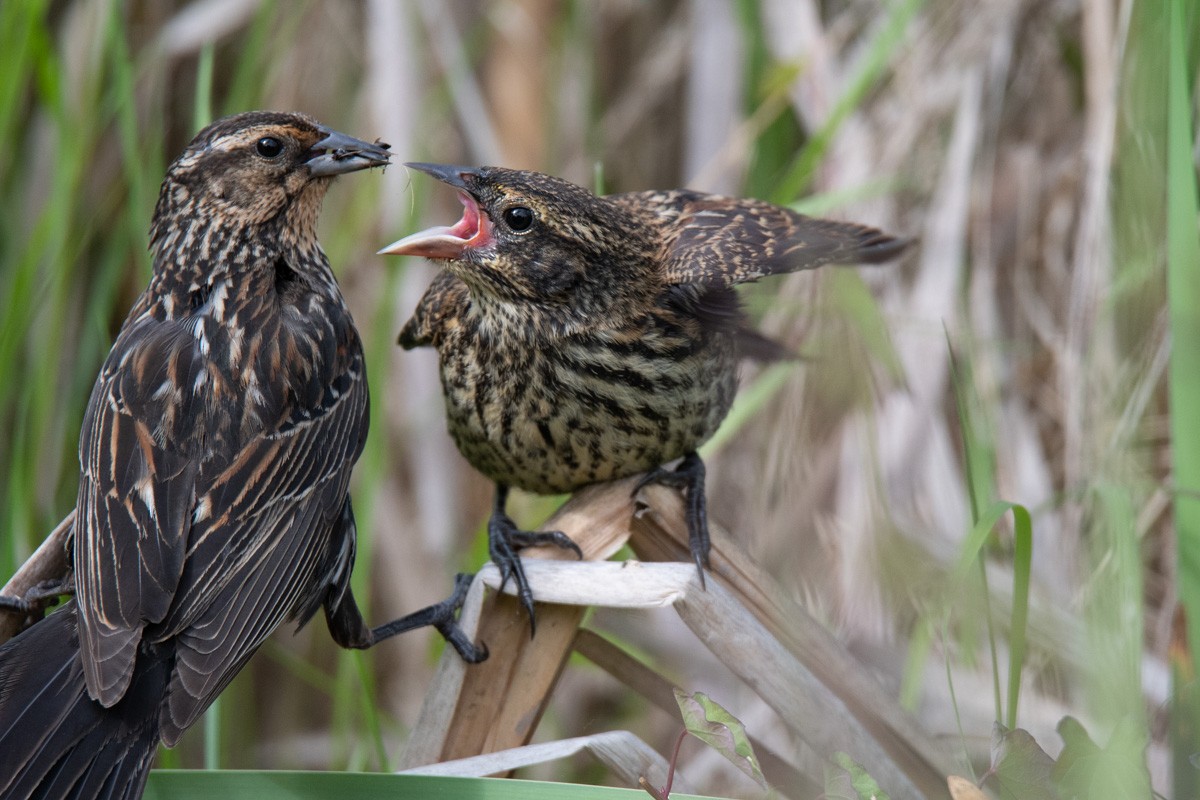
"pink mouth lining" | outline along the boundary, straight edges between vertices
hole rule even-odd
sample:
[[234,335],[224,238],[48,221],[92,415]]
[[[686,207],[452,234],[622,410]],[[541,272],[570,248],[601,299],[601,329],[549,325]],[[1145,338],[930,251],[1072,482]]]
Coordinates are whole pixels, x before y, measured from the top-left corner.
[[458,191],[458,197],[464,208],[464,215],[454,226],[435,226],[401,239],[378,251],[381,254],[420,256],[433,259],[459,259],[465,250],[482,248],[492,243],[492,223],[473,198],[464,191]]

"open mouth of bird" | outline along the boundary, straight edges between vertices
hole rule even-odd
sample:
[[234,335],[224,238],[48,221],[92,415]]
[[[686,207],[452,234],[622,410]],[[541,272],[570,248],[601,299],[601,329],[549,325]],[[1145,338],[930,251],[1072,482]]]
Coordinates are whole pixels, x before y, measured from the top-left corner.
[[493,241],[491,221],[478,204],[467,192],[459,190],[458,197],[464,208],[464,215],[454,226],[437,226],[412,234],[393,243],[378,251],[382,254],[420,256],[433,259],[458,259],[467,250],[485,247]]

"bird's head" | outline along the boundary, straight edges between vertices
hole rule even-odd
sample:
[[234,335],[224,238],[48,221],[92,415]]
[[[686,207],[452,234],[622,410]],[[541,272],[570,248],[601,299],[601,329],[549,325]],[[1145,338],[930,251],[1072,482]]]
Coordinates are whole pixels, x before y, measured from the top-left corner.
[[384,254],[422,256],[431,259],[463,280],[481,306],[504,307],[504,315],[532,325],[545,325],[564,333],[586,327],[590,321],[638,305],[654,290],[653,248],[648,227],[628,210],[570,182],[539,173],[495,167],[476,168],[414,163],[406,165],[428,174],[457,189],[465,214],[454,226],[437,226],[406,237],[378,251]]
[[234,115],[219,120],[200,131],[170,167],[162,186],[151,235],[156,248],[170,239],[173,231],[179,236],[183,221],[201,217],[219,222],[224,229],[254,229],[279,221],[279,229],[300,236],[315,236],[315,221],[331,177],[389,163],[388,144],[365,142],[326,128],[304,114],[258,111]]

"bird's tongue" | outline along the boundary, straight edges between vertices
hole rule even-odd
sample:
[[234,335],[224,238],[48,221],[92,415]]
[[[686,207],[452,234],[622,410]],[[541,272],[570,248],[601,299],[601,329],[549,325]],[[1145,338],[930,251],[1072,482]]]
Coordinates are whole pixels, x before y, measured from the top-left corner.
[[475,200],[465,192],[459,191],[458,196],[464,207],[463,218],[453,226],[436,226],[413,234],[395,242],[378,251],[379,254],[419,256],[434,259],[458,259],[466,249],[484,247],[492,242],[491,221],[481,210]]

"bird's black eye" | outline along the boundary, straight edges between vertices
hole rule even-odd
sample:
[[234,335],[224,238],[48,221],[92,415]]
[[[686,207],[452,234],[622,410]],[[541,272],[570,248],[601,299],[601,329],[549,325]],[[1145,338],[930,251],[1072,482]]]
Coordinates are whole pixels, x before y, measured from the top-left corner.
[[259,139],[255,145],[256,152],[261,156],[265,158],[272,159],[278,157],[284,150],[283,144],[278,138],[267,136]]
[[512,231],[520,233],[529,230],[533,224],[534,220],[534,215],[531,209],[523,206],[514,206],[507,209],[503,212],[503,219],[506,224]]

